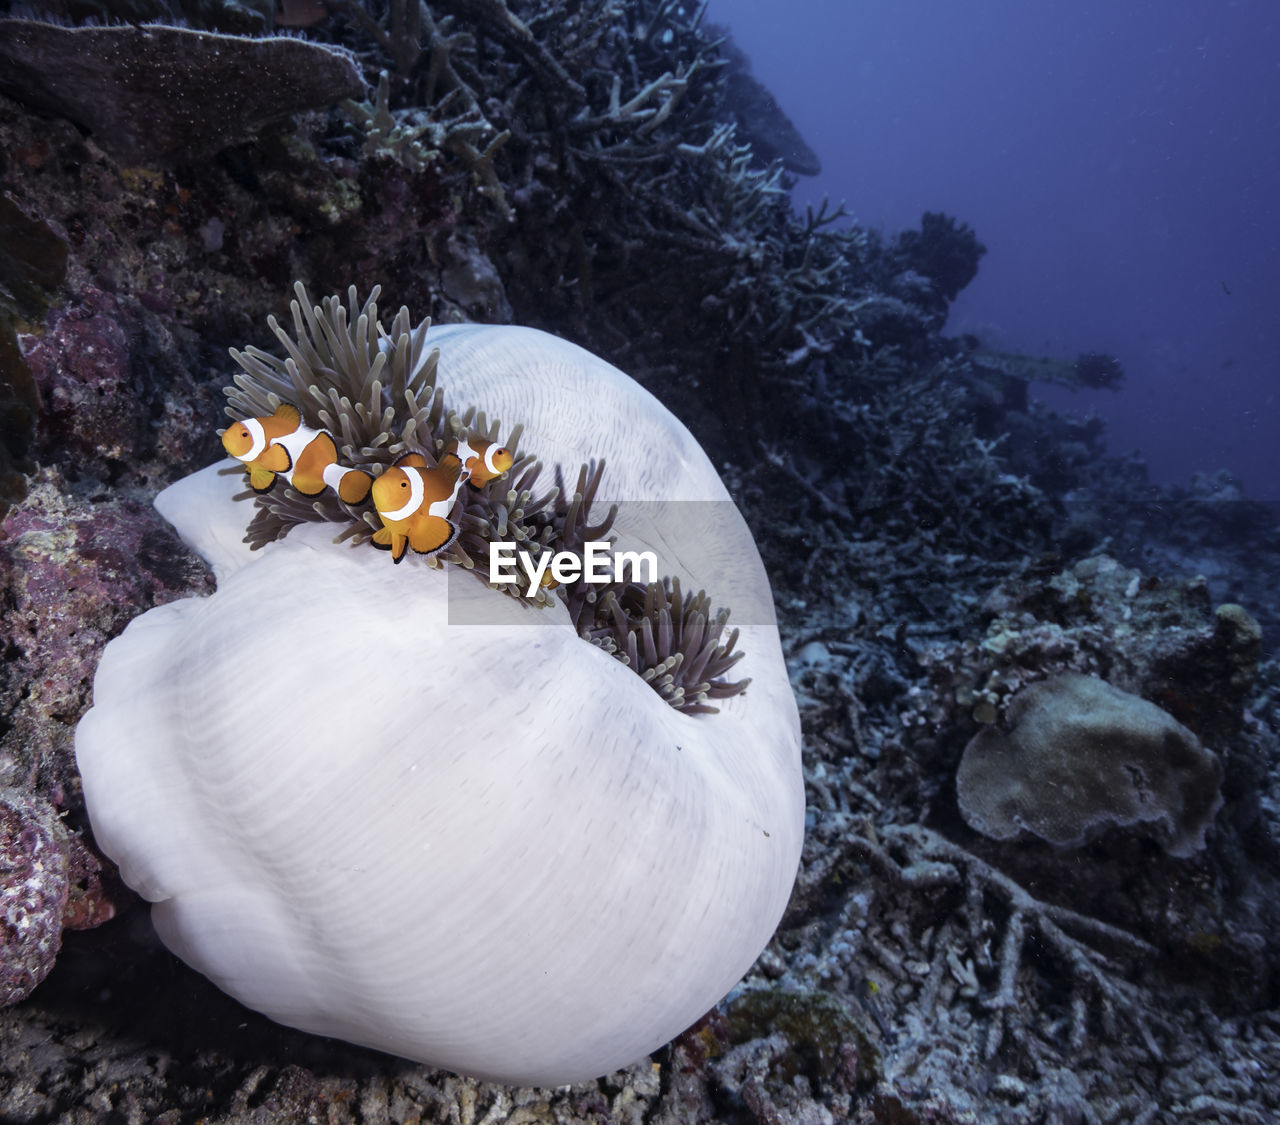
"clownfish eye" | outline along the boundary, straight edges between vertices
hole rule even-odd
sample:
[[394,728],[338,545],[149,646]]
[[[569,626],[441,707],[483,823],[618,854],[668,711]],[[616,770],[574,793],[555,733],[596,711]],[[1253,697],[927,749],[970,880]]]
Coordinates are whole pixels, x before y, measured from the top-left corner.
[[406,481],[401,481],[400,486],[402,489],[408,487],[408,482]]

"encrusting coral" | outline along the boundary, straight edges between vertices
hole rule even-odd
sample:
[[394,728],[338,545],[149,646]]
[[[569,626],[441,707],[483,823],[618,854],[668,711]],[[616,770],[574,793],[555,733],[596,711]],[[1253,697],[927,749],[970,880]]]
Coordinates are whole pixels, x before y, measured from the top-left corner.
[[[426,472],[439,469],[460,441],[475,446],[496,444],[502,427],[471,408],[460,416],[446,410],[445,396],[436,385],[438,353],[428,342],[429,319],[411,327],[409,311],[402,307],[387,329],[378,321],[377,288],[360,307],[353,287],[345,304],[335,295],[314,306],[301,283],[296,284],[292,335],[273,318],[268,323],[288,356],[283,360],[255,347],[230,352],[242,369],[226,389],[229,418],[266,420],[284,408],[295,407],[307,432],[331,434],[345,473],[353,467],[377,476],[416,457]],[[540,607],[563,600],[580,635],[614,655],[652,685],[669,704],[691,714],[716,710],[706,702],[742,692],[747,683],[724,678],[741,654],[735,651],[737,629],[724,636],[729,611],[715,609],[705,591],[685,595],[678,581],[588,583],[585,576],[556,586],[539,586],[527,571],[497,588]],[[567,495],[561,472],[550,487],[541,485],[542,463],[519,449],[521,426],[514,427],[504,441],[509,487],[455,488],[447,514],[457,533],[431,554],[427,564],[453,563],[493,583],[488,564],[490,542],[509,542],[536,558],[566,551],[580,555],[587,541],[603,541],[613,526],[618,506],[593,524],[591,510],[606,469],[601,461],[582,465],[573,492]],[[373,497],[345,500],[336,487],[313,492],[273,481],[252,494],[258,509],[246,532],[247,542],[259,548],[301,523],[321,521],[342,525],[336,541],[379,542],[385,520]]]
[[1186,857],[1205,847],[1205,830],[1223,803],[1219,790],[1222,766],[1194,735],[1158,706],[1095,677],[1066,672],[1023,688],[1008,706],[1008,731],[988,725],[965,748],[956,779],[959,809],[972,828],[993,839],[1013,839],[1026,831],[1064,848],[1079,846],[1111,826],[1134,826],[1158,839],[1171,855]]
[[42,801],[14,789],[0,788],[0,1007],[23,999],[43,980],[53,966],[61,941],[63,912],[69,894],[66,835],[55,812]]

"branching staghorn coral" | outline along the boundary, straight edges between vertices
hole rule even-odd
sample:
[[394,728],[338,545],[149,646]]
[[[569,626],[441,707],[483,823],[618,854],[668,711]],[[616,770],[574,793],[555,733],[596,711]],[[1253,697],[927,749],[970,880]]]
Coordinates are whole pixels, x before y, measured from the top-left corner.
[[[915,1008],[928,1014],[958,999],[982,1012],[982,1058],[989,1060],[1015,1053],[1045,1059],[1056,1052],[1081,1053],[1101,1030],[1106,1037],[1130,1036],[1152,1062],[1162,1059],[1160,1041],[1170,1033],[1152,1009],[1140,979],[1141,967],[1157,957],[1156,947],[1127,930],[1039,898],[975,854],[921,825],[872,826],[868,818],[856,817],[841,833],[841,847],[803,878],[810,883],[835,877],[849,859],[867,864],[879,885],[886,918],[892,918],[909,899],[931,920],[922,938],[901,924],[897,933],[866,936],[865,957],[907,989],[921,991]],[[1031,954],[1054,961],[1071,986],[1071,995],[1048,1002],[1036,995]]]
[[346,101],[343,107],[346,117],[363,131],[365,156],[387,154],[412,172],[420,172],[449,153],[460,158],[472,174],[478,192],[489,200],[505,220],[513,217],[493,166],[494,156],[510,136],[509,130],[497,131],[485,118],[474,101],[458,96],[462,88],[458,87],[427,108],[402,111],[393,114],[390,108],[390,80],[387,72],[382,70],[373,102]]
[[[267,322],[286,353],[284,360],[253,346],[229,352],[242,369],[225,390],[232,420],[271,416],[284,402],[298,407],[304,425],[333,434],[341,462],[377,475],[408,453],[420,454],[434,468],[451,437],[498,442],[502,426],[471,405],[460,416],[446,410],[443,392],[436,385],[438,353],[428,347],[429,320],[411,327],[408,308],[401,308],[387,329],[378,318],[378,287],[361,306],[353,286],[345,303],[335,295],[314,306],[301,281],[295,284],[292,334],[273,317]],[[748,683],[724,678],[738,658],[736,629],[722,640],[729,611],[714,612],[705,591],[686,597],[676,582],[614,582],[602,590],[580,578],[561,587],[531,587],[526,573],[514,582],[494,587],[538,607],[562,599],[578,634],[626,663],[673,707],[690,714],[715,711],[706,701],[737,695]],[[594,522],[591,510],[604,475],[603,461],[582,466],[571,494],[560,479],[549,488],[540,484],[541,462],[518,449],[521,427],[516,425],[502,444],[515,458],[505,478],[483,489],[461,488],[451,514],[461,531],[448,548],[426,559],[429,566],[453,563],[489,581],[489,543],[508,542],[534,557],[565,551],[580,554],[587,541],[604,541],[612,526],[617,506]],[[383,524],[371,499],[348,504],[331,488],[311,497],[280,481],[266,493],[242,492],[237,499],[255,498],[257,510],[244,537],[255,549],[280,538],[300,522],[330,522],[342,526],[334,542],[366,543]]]
[[[1162,1056],[1147,1024],[1142,989],[1125,978],[1138,963],[1155,955],[1156,949],[1140,937],[1092,917],[1039,900],[1007,876],[964,849],[917,825],[885,830],[886,841],[909,859],[899,870],[905,883],[923,887],[931,877],[945,883],[961,879],[966,889],[965,921],[975,948],[986,948],[984,933],[994,928],[983,916],[985,898],[1003,904],[1008,913],[996,960],[988,965],[997,970],[997,991],[984,1005],[993,1013],[983,1052],[990,1058],[1000,1050],[1007,1037],[1020,1043],[1025,1035],[1025,1019],[1020,1014],[1018,975],[1032,935],[1047,953],[1063,961],[1078,990],[1071,998],[1067,1042],[1076,1051],[1086,1043],[1090,1011],[1105,1024],[1126,1023],[1139,1034],[1154,1060]],[[930,874],[922,878],[922,868],[930,867]]]
[[518,295],[517,318],[536,325],[554,324],[649,383],[670,382],[663,397],[709,441],[721,440],[742,458],[758,457],[769,419],[798,394],[826,401],[861,378],[867,357],[920,340],[937,318],[931,278],[909,276],[912,257],[841,221],[844,211],[825,207],[801,220],[791,213],[788,175],[779,162],[765,163],[751,141],[749,124],[732,110],[732,51],[716,30],[702,24],[702,6],[649,0],[566,6],[546,0],[496,0],[482,5],[401,0],[361,5],[349,0],[347,30],[368,37],[353,45],[373,72],[388,71],[376,101],[349,110],[364,131],[365,152],[384,151],[413,169],[426,169],[475,195],[476,210],[498,218],[506,248],[496,260],[506,290]]

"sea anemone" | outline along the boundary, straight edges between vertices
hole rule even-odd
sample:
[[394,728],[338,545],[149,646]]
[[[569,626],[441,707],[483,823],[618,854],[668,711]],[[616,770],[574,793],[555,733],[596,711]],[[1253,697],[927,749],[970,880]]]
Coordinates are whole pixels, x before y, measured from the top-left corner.
[[[653,550],[669,579],[646,591],[607,589],[594,603],[502,597],[457,564],[434,568],[417,555],[394,567],[383,552],[334,540],[334,524],[307,520],[255,551],[243,538],[253,508],[233,498],[239,482],[215,465],[165,490],[156,507],[215,568],[217,592],[149,610],[107,646],[94,683],[94,705],[77,730],[77,753],[96,839],[130,884],[152,902],[156,929],[172,950],[237,998],[281,1022],[500,1082],[552,1085],[594,1077],[645,1055],[698,1019],[736,983],[768,941],[789,898],[804,831],[798,717],[781,654],[769,586],[751,535],[706,457],[686,429],[638,384],[581,348],[528,328],[455,325],[430,328],[438,389],[450,399],[525,424],[521,447],[536,450],[549,477],[581,482],[581,501],[559,495],[540,510],[564,510],[560,535],[571,539],[602,463],[617,505],[609,535],[621,550]],[[667,704],[682,666],[707,683],[730,657],[711,638],[721,621],[699,590],[713,586],[738,623],[749,690],[718,699],[719,715],[693,716]],[[421,355],[384,359],[409,387]]]

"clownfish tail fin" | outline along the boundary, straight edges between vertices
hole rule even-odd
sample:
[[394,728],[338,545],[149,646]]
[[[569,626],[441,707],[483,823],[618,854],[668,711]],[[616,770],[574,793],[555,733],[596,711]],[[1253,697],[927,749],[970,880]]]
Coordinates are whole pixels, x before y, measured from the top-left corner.
[[358,504],[366,499],[372,487],[373,479],[368,473],[362,470],[351,470],[343,475],[337,490],[340,498],[348,504]]
[[457,539],[460,530],[458,525],[452,521],[441,517],[427,517],[411,531],[409,542],[416,553],[430,555],[446,549]]

